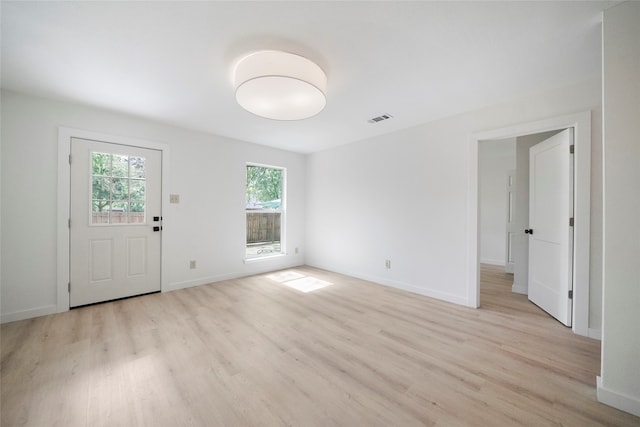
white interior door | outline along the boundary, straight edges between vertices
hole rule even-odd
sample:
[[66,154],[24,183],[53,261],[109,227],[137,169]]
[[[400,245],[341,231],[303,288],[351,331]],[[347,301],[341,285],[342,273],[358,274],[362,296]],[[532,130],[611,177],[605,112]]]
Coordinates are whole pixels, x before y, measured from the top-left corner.
[[530,300],[567,326],[571,326],[572,310],[572,299],[570,294],[572,290],[573,228],[570,224],[570,220],[573,216],[573,158],[570,148],[573,143],[573,129],[567,129],[530,148],[530,182],[529,229],[525,230],[529,237],[529,287],[528,295]]
[[505,272],[510,273],[514,273],[515,264],[513,250],[514,237],[517,231],[514,220],[515,194],[515,188],[516,170],[509,170],[507,173],[507,185],[506,190],[507,200],[506,227]]
[[73,138],[71,142],[70,262],[70,306],[73,307],[152,292],[160,290],[161,206],[161,151]]

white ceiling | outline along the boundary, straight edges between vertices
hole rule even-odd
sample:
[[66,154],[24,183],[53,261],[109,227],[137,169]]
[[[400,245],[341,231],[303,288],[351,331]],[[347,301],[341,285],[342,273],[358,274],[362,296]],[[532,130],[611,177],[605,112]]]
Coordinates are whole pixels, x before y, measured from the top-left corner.
[[[245,2],[18,2],[2,1],[2,88],[115,110],[183,127],[303,153],[309,153],[423,123],[598,76],[600,72],[600,11],[619,2],[398,2],[333,1]],[[235,104],[231,73],[234,62],[248,52],[263,49],[285,50],[302,55],[318,63],[328,75],[327,108],[311,119],[293,122],[274,121],[254,116]],[[367,119],[386,113],[394,118],[372,125]]]

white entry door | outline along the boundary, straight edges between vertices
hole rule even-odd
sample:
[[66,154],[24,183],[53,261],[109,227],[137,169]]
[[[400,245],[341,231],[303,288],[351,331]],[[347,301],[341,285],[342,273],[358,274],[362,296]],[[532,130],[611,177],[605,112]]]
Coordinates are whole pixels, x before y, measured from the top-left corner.
[[73,307],[152,292],[160,290],[161,231],[161,151],[150,149],[72,138],[71,143],[70,261],[70,306]]
[[573,256],[573,228],[570,222],[573,216],[573,156],[570,151],[573,143],[573,129],[569,128],[530,148],[530,182],[529,229],[525,230],[529,237],[529,279],[528,296],[530,300],[567,326],[571,326],[572,308]]

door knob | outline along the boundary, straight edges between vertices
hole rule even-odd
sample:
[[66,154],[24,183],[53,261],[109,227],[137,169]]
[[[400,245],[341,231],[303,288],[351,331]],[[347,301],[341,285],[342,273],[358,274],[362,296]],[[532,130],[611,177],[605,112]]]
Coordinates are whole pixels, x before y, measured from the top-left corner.
[[526,229],[524,230],[525,234],[533,234],[533,230],[531,229]]

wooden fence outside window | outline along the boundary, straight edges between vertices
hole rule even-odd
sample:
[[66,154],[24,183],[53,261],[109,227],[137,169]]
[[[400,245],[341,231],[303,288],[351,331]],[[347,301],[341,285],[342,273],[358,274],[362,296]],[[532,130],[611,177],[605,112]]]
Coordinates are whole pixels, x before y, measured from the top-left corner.
[[280,242],[281,214],[280,212],[254,212],[246,211],[246,243],[249,244],[273,242]]

